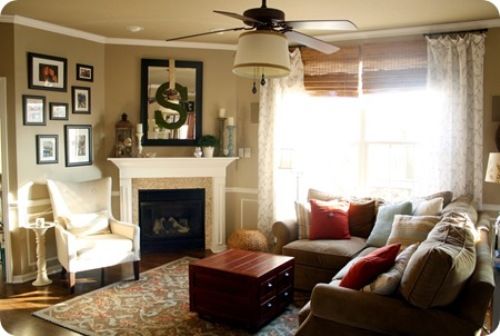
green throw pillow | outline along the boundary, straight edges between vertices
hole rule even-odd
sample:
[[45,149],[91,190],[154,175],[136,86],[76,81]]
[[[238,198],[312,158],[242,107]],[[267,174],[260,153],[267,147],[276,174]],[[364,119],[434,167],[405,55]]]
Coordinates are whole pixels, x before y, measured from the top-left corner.
[[380,207],[378,211],[377,217],[375,222],[374,227],[367,240],[367,245],[375,247],[381,247],[386,244],[392,229],[392,225],[395,215],[411,215],[412,211],[412,202],[404,202],[402,203],[385,205]]

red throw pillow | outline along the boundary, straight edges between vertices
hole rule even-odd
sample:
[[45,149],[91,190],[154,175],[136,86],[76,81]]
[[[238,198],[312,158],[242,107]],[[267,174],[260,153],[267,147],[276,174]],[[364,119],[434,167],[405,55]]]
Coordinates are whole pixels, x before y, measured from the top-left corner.
[[348,216],[349,203],[340,201],[321,201],[312,199],[310,200],[311,208],[311,222],[310,226],[309,239],[313,240],[318,239],[350,239]]
[[339,286],[358,290],[370,283],[380,274],[385,272],[393,266],[402,244],[392,244],[380,248],[361,258],[355,263],[351,267],[340,283]]

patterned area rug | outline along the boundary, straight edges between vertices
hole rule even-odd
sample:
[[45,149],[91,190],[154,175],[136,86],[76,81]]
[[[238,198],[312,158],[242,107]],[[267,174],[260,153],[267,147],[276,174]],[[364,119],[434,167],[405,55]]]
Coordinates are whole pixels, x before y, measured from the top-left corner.
[[[221,324],[211,322],[198,318],[197,314],[189,312],[188,265],[193,258],[185,257],[143,273],[139,281],[121,281],[33,313],[36,316],[84,335],[157,336],[189,335],[208,336],[214,336],[251,335],[247,332]],[[256,335],[276,336],[291,335],[298,329],[298,309],[290,306],[283,314],[261,329]]]

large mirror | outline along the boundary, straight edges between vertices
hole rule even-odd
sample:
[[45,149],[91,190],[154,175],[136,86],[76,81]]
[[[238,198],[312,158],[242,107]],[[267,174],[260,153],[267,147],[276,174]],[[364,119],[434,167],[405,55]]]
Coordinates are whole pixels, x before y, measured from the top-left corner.
[[202,62],[194,61],[146,59],[142,59],[141,66],[141,122],[143,126],[143,133],[142,144],[152,146],[194,146],[201,135],[202,125],[202,80],[203,66]]

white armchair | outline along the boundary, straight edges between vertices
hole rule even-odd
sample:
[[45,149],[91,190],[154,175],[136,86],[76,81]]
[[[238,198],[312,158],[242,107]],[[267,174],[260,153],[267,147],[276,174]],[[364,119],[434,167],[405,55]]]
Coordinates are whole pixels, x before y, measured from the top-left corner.
[[113,218],[111,208],[111,177],[83,182],[66,182],[51,180],[47,180],[54,218],[56,223],[55,230],[58,260],[69,274],[69,287],[73,293],[76,280],[76,273],[87,270],[106,267],[128,262],[133,262],[135,280],[139,279],[140,263],[140,229],[138,225],[122,222]]

